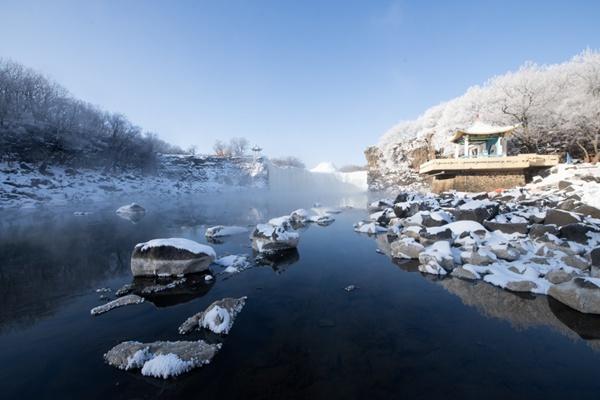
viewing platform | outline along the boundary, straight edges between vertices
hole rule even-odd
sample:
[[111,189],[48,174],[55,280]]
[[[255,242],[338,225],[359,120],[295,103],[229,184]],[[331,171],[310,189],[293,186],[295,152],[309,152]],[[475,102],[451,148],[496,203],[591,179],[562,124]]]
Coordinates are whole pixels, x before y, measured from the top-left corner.
[[431,160],[424,163],[420,166],[419,172],[423,174],[433,175],[454,174],[463,171],[491,171],[522,170],[536,168],[543,168],[555,166],[559,163],[559,155],[540,155],[532,153],[533,154],[523,154],[515,156],[498,156],[485,158],[481,157],[477,158],[461,158],[457,159],[453,158]]
[[449,140],[456,144],[454,158],[434,159],[421,164],[418,172],[432,177],[431,187],[434,192],[453,190],[470,192],[489,191],[525,185],[539,170],[552,167],[559,163],[559,155],[524,154],[513,156],[506,156],[506,136],[510,135],[520,125],[506,126],[493,126],[477,121],[469,129],[457,130]]

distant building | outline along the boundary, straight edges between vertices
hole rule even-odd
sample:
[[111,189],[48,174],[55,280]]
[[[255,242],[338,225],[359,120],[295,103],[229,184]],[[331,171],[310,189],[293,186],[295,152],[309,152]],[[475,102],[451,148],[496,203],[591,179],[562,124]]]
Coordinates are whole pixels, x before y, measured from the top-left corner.
[[433,191],[438,192],[455,189],[454,190],[475,192],[509,188],[526,184],[539,170],[551,167],[559,163],[558,155],[525,154],[514,156],[507,156],[507,138],[520,125],[504,126],[495,126],[477,121],[468,128],[457,130],[448,141],[455,143],[454,158],[436,159],[425,162],[420,167],[419,172],[432,178],[431,184]]

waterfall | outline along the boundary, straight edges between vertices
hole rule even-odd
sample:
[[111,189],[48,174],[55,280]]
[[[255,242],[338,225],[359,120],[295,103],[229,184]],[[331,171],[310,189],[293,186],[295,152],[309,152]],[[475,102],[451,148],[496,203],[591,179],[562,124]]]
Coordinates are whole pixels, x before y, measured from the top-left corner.
[[302,168],[284,167],[278,167],[267,161],[269,180],[269,186],[272,191],[291,192],[308,192],[306,191],[321,193],[355,193],[367,191],[367,171],[347,172],[349,173],[340,172],[322,173],[312,172]]

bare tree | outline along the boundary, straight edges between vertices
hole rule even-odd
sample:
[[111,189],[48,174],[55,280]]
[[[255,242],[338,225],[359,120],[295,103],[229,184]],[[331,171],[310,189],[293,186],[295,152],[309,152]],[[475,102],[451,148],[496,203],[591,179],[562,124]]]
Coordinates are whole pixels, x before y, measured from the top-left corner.
[[245,155],[246,152],[249,146],[249,143],[247,139],[242,137],[231,138],[230,141],[229,146],[231,155],[238,157]]

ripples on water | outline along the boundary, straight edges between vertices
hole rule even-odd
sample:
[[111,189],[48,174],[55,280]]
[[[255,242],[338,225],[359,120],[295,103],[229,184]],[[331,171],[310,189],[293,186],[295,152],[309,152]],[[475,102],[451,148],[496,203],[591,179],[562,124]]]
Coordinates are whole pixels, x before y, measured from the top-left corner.
[[[93,212],[87,216],[73,216],[73,210],[14,212],[3,211],[0,230],[0,384],[3,398],[150,398],[159,397],[206,398],[428,398],[562,398],[575,393],[577,398],[599,398],[600,318],[578,313],[544,296],[519,295],[501,290],[480,281],[473,283],[451,278],[440,279],[418,273],[414,263],[396,263],[375,250],[388,251],[385,237],[372,238],[354,233],[351,225],[365,216],[367,211],[355,207],[335,216],[337,222],[327,227],[313,225],[302,231],[298,251],[230,277],[219,275],[214,283],[191,279],[173,292],[152,295],[145,304],[118,309],[98,317],[90,317],[89,310],[103,302],[95,289],[108,286],[114,290],[131,281],[129,254],[136,243],[159,237],[180,236],[203,242],[206,226],[221,224],[251,225],[319,201],[324,205],[364,207],[368,202],[365,196],[320,199],[297,196],[220,195],[215,197],[143,202],[149,213],[135,224],[113,214],[119,203],[79,210]],[[111,368],[103,362],[102,354],[122,340],[180,340],[176,329],[182,321],[221,297],[249,296],[229,336],[222,338],[198,332],[187,338],[224,342],[223,348],[210,365],[173,380],[163,381]],[[246,234],[212,244],[219,255],[252,253]],[[359,288],[350,293],[343,289],[351,283]]]

